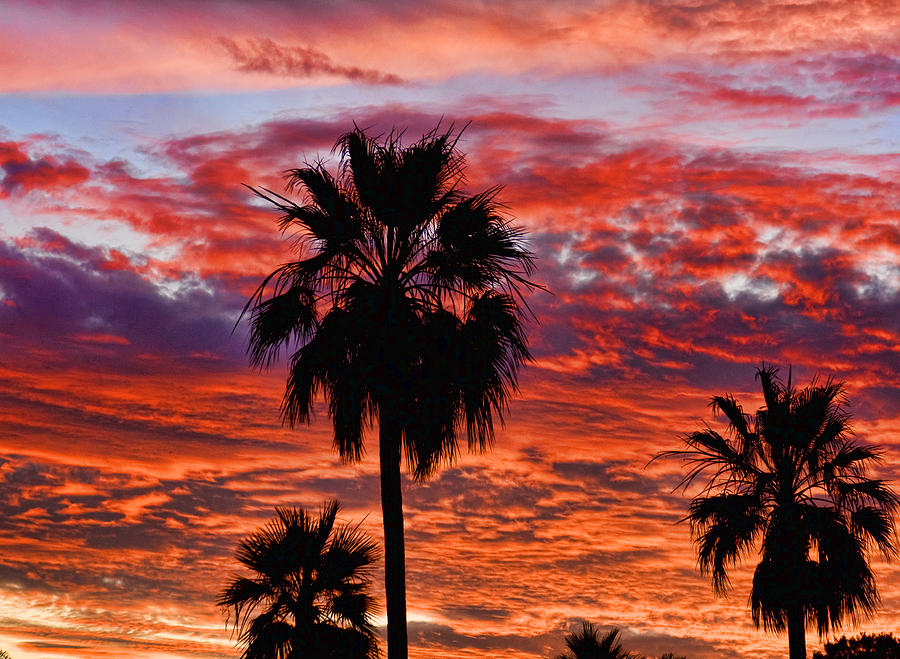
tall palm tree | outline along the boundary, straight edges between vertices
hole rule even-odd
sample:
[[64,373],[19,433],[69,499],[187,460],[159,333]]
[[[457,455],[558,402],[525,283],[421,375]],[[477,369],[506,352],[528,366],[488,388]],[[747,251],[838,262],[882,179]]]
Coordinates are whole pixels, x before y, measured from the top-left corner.
[[357,128],[337,140],[342,165],[335,177],[320,163],[288,171],[289,189],[302,188],[307,199],[303,206],[267,189],[253,191],[282,211],[281,229],[296,233],[300,259],[280,266],[264,280],[247,304],[251,319],[250,354],[253,364],[268,368],[284,346],[292,345],[282,418],[290,425],[309,421],[317,392],[323,391],[334,426],[334,446],[345,461],[358,461],[363,454],[365,429],[377,420],[385,553],[385,579],[389,659],[407,659],[405,568],[401,479],[401,452],[415,478],[425,478],[457,454],[457,434],[465,428],[469,449],[484,449],[494,440],[493,416],[500,418],[522,363],[530,359],[523,330],[523,292],[532,289],[533,256],[523,245],[523,233],[505,218],[494,187],[469,197],[460,191],[465,160],[456,148],[458,136],[433,130],[417,142],[404,148],[395,132],[378,142]]
[[800,391],[779,379],[776,368],[764,366],[757,371],[766,405],[750,417],[730,393],[711,399],[713,413],[722,413],[729,422],[725,436],[707,426],[684,437],[686,449],[660,454],[684,458],[690,467],[681,484],[686,488],[701,475],[708,479],[701,493],[692,500],[687,517],[697,546],[700,570],[711,575],[715,593],[724,596],[729,586],[727,571],[759,544],[760,560],[753,578],[750,602],[753,622],[771,632],[788,631],[790,659],[806,659],[805,628],[814,625],[820,636],[841,625],[844,618],[856,619],[871,614],[879,601],[874,576],[869,566],[869,551],[877,548],[887,556],[897,553],[894,514],[900,501],[884,481],[865,476],[869,467],[880,460],[880,449],[851,439],[844,384],[830,379],[821,384],[817,379]]
[[277,517],[267,525],[241,541],[235,558],[254,573],[252,577],[236,577],[220,595],[217,604],[234,613],[234,623],[244,650],[241,659],[376,659],[379,655],[373,623],[374,601],[367,591],[370,582],[368,571],[379,555],[377,545],[364,535],[357,526],[335,525],[339,505],[337,501],[328,501],[317,519],[303,510],[291,508],[276,508]]
[[622,646],[619,640],[619,630],[615,627],[607,633],[601,636],[600,631],[593,623],[583,621],[581,631],[574,631],[566,635],[567,651],[557,657],[557,659],[638,659],[638,655],[626,651]]

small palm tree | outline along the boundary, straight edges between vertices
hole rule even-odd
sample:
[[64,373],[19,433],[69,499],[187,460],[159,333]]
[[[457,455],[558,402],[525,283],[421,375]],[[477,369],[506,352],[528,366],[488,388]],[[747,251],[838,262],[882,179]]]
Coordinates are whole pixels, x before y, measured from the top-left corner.
[[574,631],[568,634],[565,639],[568,648],[567,652],[560,655],[556,659],[638,659],[638,655],[626,651],[619,641],[619,631],[616,627],[601,636],[600,631],[593,623],[583,621],[581,631]]
[[389,659],[407,659],[405,554],[400,465],[403,453],[415,478],[425,478],[458,453],[457,438],[464,431],[470,449],[486,449],[494,439],[493,418],[501,418],[521,364],[530,358],[523,330],[521,294],[535,285],[525,279],[533,270],[532,254],[523,246],[523,233],[503,216],[495,187],[469,197],[460,191],[465,163],[452,133],[429,132],[419,142],[403,148],[396,133],[379,142],[357,128],[337,141],[343,162],[338,176],[332,176],[321,163],[289,171],[290,189],[300,187],[308,196],[302,206],[266,189],[253,191],[282,211],[281,228],[297,232],[300,259],[280,266],[264,280],[246,306],[251,321],[249,349],[252,362],[261,367],[269,367],[285,346],[291,346],[290,367],[282,407],[284,420],[291,425],[309,422],[317,393],[323,392],[334,426],[334,446],[344,460],[357,461],[363,456],[365,431],[377,420],[385,553],[385,583]]
[[686,488],[702,474],[709,478],[702,492],[692,500],[687,517],[697,544],[700,570],[711,575],[715,593],[725,595],[729,586],[727,571],[759,543],[760,561],[754,573],[750,601],[753,621],[770,632],[788,631],[790,659],[805,659],[805,628],[814,624],[820,636],[841,625],[844,618],[855,620],[874,611],[879,599],[867,556],[874,547],[888,556],[896,553],[894,513],[900,501],[884,481],[866,477],[867,468],[881,458],[878,448],[851,440],[844,384],[830,379],[798,390],[778,378],[776,368],[763,366],[757,372],[766,405],[751,418],[731,395],[713,397],[710,407],[728,418],[728,432],[723,436],[708,426],[685,437],[686,450],[659,454],[683,458],[690,467],[681,484]]
[[367,573],[379,554],[376,544],[365,536],[357,526],[335,525],[339,505],[337,501],[329,501],[316,519],[305,511],[292,508],[276,508],[276,519],[241,541],[235,557],[255,574],[251,577],[236,577],[220,595],[217,604],[233,613],[235,629],[244,648],[242,659],[376,659],[379,655],[373,623],[374,601],[367,591],[370,581]]

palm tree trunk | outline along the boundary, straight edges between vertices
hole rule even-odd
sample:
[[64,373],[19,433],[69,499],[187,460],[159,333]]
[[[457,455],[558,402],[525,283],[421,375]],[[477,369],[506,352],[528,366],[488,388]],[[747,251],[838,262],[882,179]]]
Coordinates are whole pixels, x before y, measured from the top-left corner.
[[805,632],[805,622],[803,613],[801,609],[794,609],[788,612],[787,621],[788,625],[789,655],[790,659],[806,659]]
[[392,422],[391,415],[382,408],[379,412],[379,436],[381,491],[384,533],[385,567],[385,585],[387,624],[388,659],[408,659],[408,646],[406,615],[405,562],[404,532],[400,464],[401,431],[399,425]]

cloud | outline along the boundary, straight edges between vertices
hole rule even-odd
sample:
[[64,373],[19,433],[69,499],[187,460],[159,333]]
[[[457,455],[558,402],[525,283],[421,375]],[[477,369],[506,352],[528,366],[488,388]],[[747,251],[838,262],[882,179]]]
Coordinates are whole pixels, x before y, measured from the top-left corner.
[[419,622],[410,622],[408,626],[410,639],[418,646],[435,650],[439,648],[449,648],[457,650],[466,649],[494,653],[505,650],[518,650],[530,656],[539,656],[560,634],[556,631],[533,635],[505,634],[474,634],[462,632],[449,625]]
[[760,87],[744,87],[739,80],[724,80],[718,76],[704,76],[687,72],[680,72],[672,76],[680,84],[677,94],[684,102],[686,111],[696,116],[703,116],[702,108],[713,107],[720,111],[730,112],[743,120],[749,117],[769,117],[784,120],[794,116],[798,121],[824,117],[838,117],[842,118],[857,117],[863,113],[863,108],[858,97],[823,98],[810,94],[798,96],[779,84]]
[[683,636],[671,634],[665,634],[625,628],[622,633],[623,644],[626,648],[638,651],[648,656],[661,656],[668,652],[678,655],[682,655],[696,659],[717,659],[734,656],[733,651],[728,645],[705,638],[696,636]]
[[287,46],[279,44],[268,38],[247,39],[242,42],[226,37],[220,37],[219,42],[226,50],[239,71],[250,73],[261,73],[306,79],[322,75],[337,76],[353,82],[368,84],[382,84],[397,85],[405,83],[399,76],[370,69],[335,64],[327,54],[308,46]]
[[[475,115],[460,144],[469,152],[468,187],[474,191],[496,182],[504,185],[502,198],[528,227],[541,259],[540,277],[558,297],[536,296],[534,303],[544,321],[531,332],[540,366],[574,377],[637,373],[677,379],[728,371],[708,368],[711,362],[759,363],[760,358],[821,364],[820,350],[836,355],[830,367],[879,371],[896,360],[888,342],[870,337],[858,356],[851,326],[860,321],[871,331],[890,323],[889,309],[898,294],[897,237],[891,218],[897,195],[893,170],[863,174],[834,168],[827,154],[798,165],[796,154],[695,146],[617,136],[601,122],[555,119],[508,112]],[[247,129],[174,138],[154,147],[151,153],[172,170],[168,176],[141,177],[124,161],[97,165],[94,176],[103,186],[86,192],[81,208],[94,203],[96,217],[119,217],[178,254],[163,261],[111,249],[98,253],[38,232],[30,238],[43,244],[42,268],[67,268],[67,259],[86,262],[95,273],[83,283],[86,295],[100,281],[127,287],[167,281],[185,296],[192,290],[194,311],[219,304],[220,319],[237,311],[260,278],[289,253],[287,244],[271,229],[275,215],[255,205],[243,182],[279,187],[278,172],[330,146],[351,124],[349,116],[326,120],[282,119]],[[92,318],[85,316],[68,331],[88,348],[137,352],[151,340],[121,318]],[[355,118],[376,132],[409,125],[411,134],[434,126],[439,117],[402,106],[372,107]],[[62,312],[46,320],[48,329],[70,315],[71,297],[60,300]],[[185,348],[184,354],[214,354],[216,349]],[[27,277],[5,283],[10,290],[27,285]],[[17,301],[7,293],[7,317]],[[169,335],[165,346],[179,346],[179,340]],[[47,299],[29,313],[57,303]],[[203,335],[185,326],[185,336]],[[108,294],[96,291],[90,304]],[[73,270],[64,279],[83,276]]]
[[[136,360],[140,355],[151,355],[181,363],[199,359],[205,354],[216,355],[216,360],[238,360],[240,353],[231,334],[239,299],[210,289],[208,283],[190,277],[170,282],[156,280],[141,273],[140,258],[133,263],[123,253],[77,243],[49,229],[39,228],[30,233],[29,247],[20,248],[8,243],[0,243],[0,256],[6,265],[0,275],[0,285],[4,298],[0,313],[5,331],[15,333],[22,344],[39,335],[42,342],[52,339],[72,351],[69,358],[75,358],[78,353],[89,354],[95,365],[120,363],[125,354]],[[205,368],[214,365],[206,359]]]
[[[165,3],[162,11],[150,12],[141,3],[92,0],[88,2],[26,3],[3,24],[0,52],[3,89],[16,91],[63,90],[117,93],[194,89],[244,89],[282,87],[291,79],[325,76],[367,84],[400,84],[404,81],[447,79],[482,72],[505,75],[535,72],[546,75],[631,73],[637,67],[711,59],[726,65],[745,62],[767,63],[824,52],[893,53],[900,18],[892,2],[794,2],[767,0],[754,3],[713,0],[695,3],[615,0],[588,6],[577,0],[555,3],[403,2],[374,4],[261,2],[233,11],[206,3]],[[221,38],[212,48],[208,34],[233,35]],[[51,53],[40,45],[49,42],[56,44]],[[90,50],[76,46],[87,41],[94,45]],[[366,62],[365,68],[340,62]]]
[[0,167],[4,175],[0,184],[0,199],[17,192],[26,193],[32,190],[48,190],[68,187],[85,182],[90,176],[90,171],[84,166],[73,159],[60,160],[52,155],[46,155],[35,159],[27,154],[23,144],[14,142],[0,142]]
[[788,0],[766,0],[762,2],[730,2],[726,0],[713,0],[696,3],[643,1],[634,4],[645,11],[652,26],[663,31],[671,40],[698,40],[697,46],[706,52],[734,59],[755,55],[776,56],[789,52],[801,52],[819,49],[832,51],[857,47],[865,51],[867,45],[887,46],[890,26],[896,26],[900,16],[895,6],[881,0],[868,0],[852,4],[837,2],[793,3]]

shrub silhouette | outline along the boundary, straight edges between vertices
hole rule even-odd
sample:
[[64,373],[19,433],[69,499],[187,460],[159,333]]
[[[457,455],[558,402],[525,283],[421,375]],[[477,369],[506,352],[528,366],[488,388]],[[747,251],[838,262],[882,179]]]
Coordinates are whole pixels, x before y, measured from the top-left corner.
[[882,633],[875,635],[863,634],[858,637],[848,639],[845,635],[837,641],[825,644],[824,652],[817,651],[813,655],[813,659],[900,659],[900,640],[889,634]]

